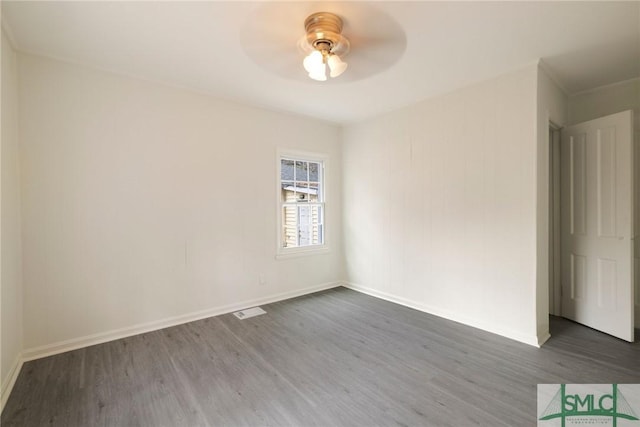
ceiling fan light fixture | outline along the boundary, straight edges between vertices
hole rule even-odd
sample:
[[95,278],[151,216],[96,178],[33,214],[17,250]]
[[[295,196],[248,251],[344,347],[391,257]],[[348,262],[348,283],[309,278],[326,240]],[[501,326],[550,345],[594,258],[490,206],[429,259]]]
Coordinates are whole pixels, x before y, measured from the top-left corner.
[[330,77],[334,78],[339,76],[347,69],[348,65],[347,63],[343,62],[339,56],[335,54],[333,54],[328,57],[327,64],[330,70]]
[[306,45],[311,52],[304,58],[303,63],[305,70],[309,73],[309,77],[315,80],[322,81],[327,81],[326,70],[328,65],[330,77],[335,78],[342,74],[347,69],[347,64],[340,58],[339,54],[344,55],[348,52],[349,46],[348,40],[341,35],[343,25],[341,18],[334,14],[327,12],[319,12],[311,15],[305,20],[306,40]]
[[308,74],[311,79],[318,81],[325,81],[327,80],[326,71],[324,65],[323,65],[321,69],[315,70],[311,72]]
[[315,50],[305,57],[303,61],[303,65],[306,71],[310,73],[317,69],[321,66],[323,66],[323,54],[319,51]]

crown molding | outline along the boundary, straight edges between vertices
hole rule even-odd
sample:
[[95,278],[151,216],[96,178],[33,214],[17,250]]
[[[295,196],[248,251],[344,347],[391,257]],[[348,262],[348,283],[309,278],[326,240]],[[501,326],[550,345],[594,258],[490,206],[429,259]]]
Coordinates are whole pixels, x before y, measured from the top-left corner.
[[585,90],[569,95],[571,97],[585,95],[603,90],[612,88],[634,82],[640,81],[640,76],[608,84]]

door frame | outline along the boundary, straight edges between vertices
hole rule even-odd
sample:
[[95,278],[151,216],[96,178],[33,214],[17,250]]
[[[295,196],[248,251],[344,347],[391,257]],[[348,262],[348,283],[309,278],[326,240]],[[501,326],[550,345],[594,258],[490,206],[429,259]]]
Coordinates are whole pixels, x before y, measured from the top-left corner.
[[561,127],[549,120],[549,229],[549,314],[557,316],[561,316],[561,300],[562,296],[561,277],[561,263],[560,204],[560,137]]

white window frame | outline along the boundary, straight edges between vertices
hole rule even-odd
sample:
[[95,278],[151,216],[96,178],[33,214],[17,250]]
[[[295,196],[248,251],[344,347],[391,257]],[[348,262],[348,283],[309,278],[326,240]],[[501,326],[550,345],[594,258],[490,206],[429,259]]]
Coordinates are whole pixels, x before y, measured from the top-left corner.
[[[325,154],[285,149],[278,149],[276,159],[276,218],[277,216],[276,231],[277,237],[276,259],[281,259],[325,253],[329,251],[328,240],[327,215],[327,204],[328,197],[326,173],[328,167],[329,157]],[[322,208],[323,224],[322,231],[323,235],[322,244],[299,247],[283,247],[283,239],[282,232],[283,222],[282,209],[284,204],[281,199],[282,195],[281,182],[281,160],[283,159],[306,161],[319,163],[323,166],[320,172],[320,188],[322,195],[320,204]]]

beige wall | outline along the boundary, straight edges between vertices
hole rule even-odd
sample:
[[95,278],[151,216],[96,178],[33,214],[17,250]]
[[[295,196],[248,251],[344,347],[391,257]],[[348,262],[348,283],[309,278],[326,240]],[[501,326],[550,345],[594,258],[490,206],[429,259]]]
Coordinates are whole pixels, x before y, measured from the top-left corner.
[[568,109],[570,124],[574,124],[623,111],[628,110],[634,110],[635,146],[634,170],[635,174],[635,247],[635,281],[636,285],[635,298],[635,326],[640,328],[640,236],[640,186],[640,78],[603,87],[569,97]]
[[23,344],[21,234],[19,149],[18,142],[18,84],[16,55],[3,30],[1,45],[2,53],[1,76],[1,176],[0,225],[1,245],[1,286],[0,291],[1,333],[0,378],[2,387],[1,402],[3,407],[7,397],[7,393],[18,367]]
[[353,286],[376,295],[534,345],[538,343],[536,319],[536,210],[537,196],[536,167],[537,65],[521,70],[351,126],[344,130],[343,174],[344,178],[344,239],[348,278]]
[[[132,326],[162,325],[162,321],[216,310],[275,296],[289,295],[344,279],[341,247],[340,131],[337,126],[309,119],[257,109],[182,90],[33,56],[20,54],[20,126],[24,174],[23,187],[25,348],[34,356],[67,340],[81,344],[84,337],[117,335],[118,331],[139,332]],[[276,169],[278,148],[324,153],[329,156],[326,167],[328,241],[333,242],[329,254],[276,260],[278,195]]]

